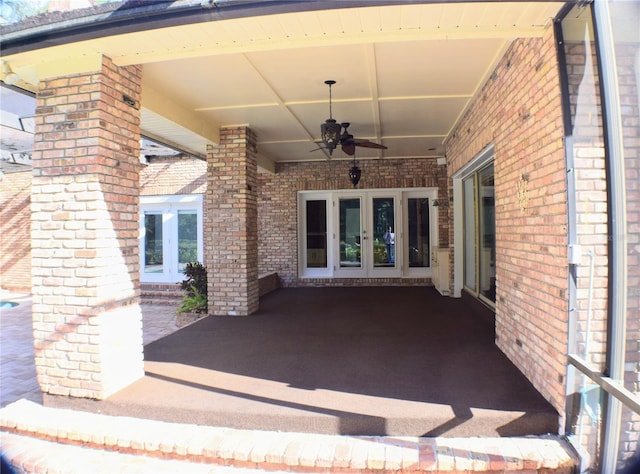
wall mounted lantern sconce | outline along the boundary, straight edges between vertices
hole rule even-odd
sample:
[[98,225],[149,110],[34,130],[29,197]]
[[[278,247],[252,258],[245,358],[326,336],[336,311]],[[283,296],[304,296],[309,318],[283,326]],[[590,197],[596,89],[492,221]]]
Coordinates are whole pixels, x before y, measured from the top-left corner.
[[10,66],[7,62],[3,62],[3,80],[5,84],[9,85],[13,85],[17,83],[20,79],[20,77],[14,72],[12,70]]
[[445,200],[434,199],[432,206],[435,207],[447,208],[449,207],[449,203]]

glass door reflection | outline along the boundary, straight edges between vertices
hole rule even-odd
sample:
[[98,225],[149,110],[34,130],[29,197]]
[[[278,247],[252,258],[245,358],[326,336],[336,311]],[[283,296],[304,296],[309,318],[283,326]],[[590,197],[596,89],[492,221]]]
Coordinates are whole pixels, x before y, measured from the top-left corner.
[[163,213],[145,213],[144,218],[144,260],[143,271],[146,273],[162,273],[164,270],[164,250],[163,227]]
[[178,211],[178,246],[177,250],[178,254],[178,273],[182,274],[187,264],[198,261],[198,247],[197,224],[197,213],[194,211]]
[[339,264],[341,268],[362,268],[362,240],[363,242],[361,199],[359,198],[344,198],[339,200],[339,224],[340,262]]
[[407,205],[408,245],[409,252],[408,259],[409,267],[414,268],[422,268],[429,267],[431,261],[430,248],[431,244],[430,240],[429,207],[430,202],[428,198],[420,197],[422,198],[407,198]]
[[396,267],[396,238],[395,215],[395,201],[393,197],[372,198],[372,208],[373,224],[372,222],[373,244],[371,250],[373,253],[372,260],[375,268],[384,267]]
[[494,168],[492,164],[480,171],[478,175],[479,191],[478,201],[479,207],[479,244],[480,248],[479,257],[480,294],[485,297],[490,301],[495,303],[496,284],[495,269],[495,209],[494,186]]

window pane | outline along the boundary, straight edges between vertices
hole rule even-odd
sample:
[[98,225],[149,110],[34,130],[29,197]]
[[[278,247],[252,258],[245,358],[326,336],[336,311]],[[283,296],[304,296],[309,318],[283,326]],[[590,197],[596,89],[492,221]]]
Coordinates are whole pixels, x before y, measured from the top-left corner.
[[339,226],[340,248],[340,267],[362,267],[361,252],[361,218],[360,199],[356,198],[354,199],[341,199],[339,202]]
[[617,472],[632,473],[640,472],[640,447],[638,434],[640,431],[640,415],[629,408],[623,405],[622,409],[617,461]]
[[604,135],[599,85],[598,60],[590,8],[575,6],[561,24],[564,37],[564,50],[571,124],[570,137],[570,158],[574,163],[572,176],[574,180],[576,205],[574,217],[570,216],[575,225],[576,243],[582,246],[583,259],[575,269],[575,311],[572,311],[572,346],[568,350],[581,356],[593,367],[600,371],[605,370],[607,335],[607,304],[602,295],[607,295],[607,280],[601,276],[608,274],[607,210]]
[[[571,273],[571,281],[575,288],[575,310],[571,311],[569,351],[581,357],[596,370],[601,371],[605,368],[607,336],[607,279],[602,275],[607,275],[607,205],[604,139],[597,52],[592,21],[591,9],[575,6],[562,21],[563,51],[565,59],[566,99],[570,114],[569,128],[566,132],[569,164],[574,163],[569,183],[575,187],[575,211],[569,214],[569,225],[574,228],[575,242],[582,247],[584,257]],[[595,473],[603,469],[601,456],[603,435],[602,392],[592,381],[572,368],[570,373],[575,373],[576,386],[573,410],[569,413],[573,431],[587,454],[587,464]]]
[[478,191],[479,195],[478,199],[479,205],[479,229],[480,247],[479,260],[480,294],[495,303],[495,217],[494,182],[494,167],[491,165],[479,171],[478,181],[479,187]]
[[197,213],[190,211],[178,211],[178,271],[183,273],[187,263],[198,261],[197,221]]
[[373,198],[373,237],[374,267],[395,267],[395,234],[394,211],[394,198]]
[[163,273],[163,237],[162,214],[145,214],[144,262],[144,273]]
[[307,268],[327,268],[327,231],[326,200],[308,200],[306,203],[306,238]]
[[429,199],[425,198],[409,198],[407,203],[408,207],[407,211],[408,217],[408,249],[409,253],[408,258],[410,267],[430,267],[430,252],[429,211]]
[[[637,31],[640,20],[640,2],[610,1],[611,16],[621,108],[620,122],[622,126],[625,180],[627,259],[626,344],[624,348],[625,362],[624,387],[640,396],[640,193],[640,180],[638,176],[640,164],[640,36]],[[635,472],[640,471],[640,414],[625,407],[622,412],[618,461],[632,472],[630,465],[635,452]]]
[[600,472],[600,464],[601,428],[603,412],[602,408],[604,393],[600,387],[573,367],[569,367],[569,379],[575,380],[573,392],[568,395],[567,408],[567,428],[568,434],[573,436],[576,443],[581,446],[586,456],[585,466],[591,469],[587,472]]
[[465,286],[475,292],[476,288],[476,250],[475,205],[474,178],[471,177],[464,180],[464,273],[464,281]]

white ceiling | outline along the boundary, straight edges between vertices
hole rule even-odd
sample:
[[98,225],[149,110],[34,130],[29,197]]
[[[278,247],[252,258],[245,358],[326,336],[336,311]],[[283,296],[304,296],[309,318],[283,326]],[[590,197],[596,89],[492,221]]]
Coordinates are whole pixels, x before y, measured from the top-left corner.
[[[149,135],[203,156],[208,143],[213,143],[220,126],[248,125],[257,135],[261,164],[328,159],[326,150],[316,150],[322,122],[329,117],[328,88],[323,81],[333,79],[333,117],[340,122],[351,122],[350,132],[356,137],[387,145],[387,150],[357,148],[357,159],[442,157],[444,141],[505,52],[514,37],[541,36],[563,4],[559,2],[492,2],[412,4],[293,13],[193,24],[103,38],[21,54],[6,59],[24,80],[35,84],[42,76],[59,72],[63,64],[81,63],[96,54],[106,54],[118,65],[143,64],[142,128]],[[333,159],[350,158],[339,150],[334,151]]]

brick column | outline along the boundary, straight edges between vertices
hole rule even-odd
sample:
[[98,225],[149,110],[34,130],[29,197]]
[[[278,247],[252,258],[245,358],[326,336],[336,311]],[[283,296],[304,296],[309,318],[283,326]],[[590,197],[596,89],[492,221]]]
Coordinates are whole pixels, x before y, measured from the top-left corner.
[[103,58],[101,71],[43,80],[37,95],[35,148],[33,159],[32,208],[32,228],[33,320],[36,369],[41,390],[46,394],[102,399],[132,382],[143,375],[141,312],[139,302],[138,223],[140,109],[141,71],[139,67],[118,68],[107,58]]
[[208,184],[205,202],[205,215],[204,236],[206,263],[208,270],[208,289],[209,313],[217,315],[249,315],[258,309],[259,290],[258,283],[257,209],[256,186],[257,178],[256,139],[251,130],[245,127],[221,129],[220,136],[220,145],[207,152],[207,176]]

